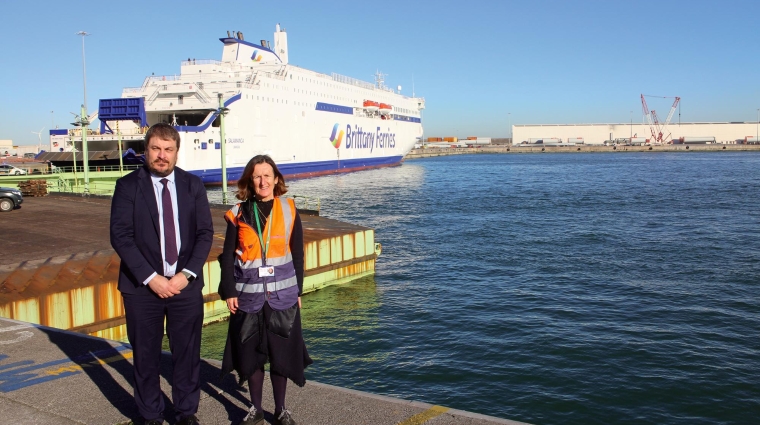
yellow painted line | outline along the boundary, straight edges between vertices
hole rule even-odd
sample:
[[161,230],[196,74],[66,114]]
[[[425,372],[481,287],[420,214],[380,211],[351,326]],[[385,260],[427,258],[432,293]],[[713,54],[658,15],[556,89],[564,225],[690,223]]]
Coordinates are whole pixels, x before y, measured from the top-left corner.
[[424,423],[450,410],[449,408],[435,405],[437,406],[433,406],[427,410],[413,416],[399,423],[398,425],[419,425]]
[[73,372],[82,371],[86,367],[100,366],[122,360],[128,359],[133,357],[133,351],[126,351],[121,354],[103,359],[97,359],[80,365],[78,364],[67,366],[65,366],[52,370],[45,371],[45,374],[50,375],[58,375],[65,372]]

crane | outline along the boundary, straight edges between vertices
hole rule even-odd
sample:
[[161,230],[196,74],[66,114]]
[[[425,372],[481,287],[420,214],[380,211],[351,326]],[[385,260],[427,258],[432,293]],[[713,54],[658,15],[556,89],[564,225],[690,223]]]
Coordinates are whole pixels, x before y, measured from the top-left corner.
[[[665,135],[668,126],[680,101],[680,97],[662,96],[654,96],[641,94],[642,109],[643,115],[649,124],[651,136],[649,143],[663,143],[663,140],[667,140],[671,135],[669,132]],[[650,111],[645,100],[645,97],[669,98],[673,98],[675,99],[664,123],[660,123],[658,116],[655,110]]]

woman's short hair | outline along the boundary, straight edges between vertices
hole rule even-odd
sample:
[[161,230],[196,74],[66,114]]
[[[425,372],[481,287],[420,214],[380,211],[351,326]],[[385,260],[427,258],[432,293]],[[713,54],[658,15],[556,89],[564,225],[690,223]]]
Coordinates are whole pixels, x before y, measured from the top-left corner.
[[241,177],[237,182],[238,190],[236,197],[240,200],[244,200],[253,199],[255,192],[253,185],[252,178],[253,172],[256,165],[264,163],[269,164],[272,168],[275,176],[278,180],[273,190],[273,196],[279,196],[284,195],[287,191],[287,187],[285,183],[285,179],[273,160],[267,155],[255,155],[248,163],[245,168]]

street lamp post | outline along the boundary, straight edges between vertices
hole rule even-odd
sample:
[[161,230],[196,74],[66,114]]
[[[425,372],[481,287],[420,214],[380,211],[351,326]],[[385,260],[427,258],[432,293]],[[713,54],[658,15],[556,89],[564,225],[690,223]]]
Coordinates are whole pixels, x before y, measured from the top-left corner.
[[219,106],[218,111],[220,118],[220,134],[221,162],[222,184],[222,201],[223,205],[227,205],[227,179],[226,158],[225,125],[225,115],[229,112],[228,108],[224,107],[223,102],[222,94],[218,93]]
[[509,130],[508,134],[509,138],[509,145],[513,145],[512,138],[511,117],[511,112],[508,112],[508,126]]
[[90,123],[86,114],[86,110],[84,104],[81,107],[81,114],[80,119],[82,135],[82,152],[83,157],[84,189],[84,193],[89,193],[89,186],[88,163],[88,158],[87,135],[87,128]]
[[87,111],[87,102],[86,81],[86,73],[85,50],[85,43],[84,41],[85,37],[91,35],[84,31],[80,31],[75,34],[82,36],[82,55],[83,71],[84,103],[84,107]]
[[760,108],[757,109],[758,115],[758,117],[756,127],[756,143],[760,142]]
[[632,111],[630,111],[630,138],[632,141]]
[[117,136],[117,140],[119,152],[119,166],[120,176],[124,177],[123,176],[123,161],[122,142],[120,130],[119,125],[120,121],[116,121]]
[[84,193],[89,193],[88,156],[88,149],[86,137],[87,128],[90,123],[88,120],[87,103],[86,80],[85,45],[84,38],[90,34],[84,31],[80,31],[75,34],[82,36],[82,51],[83,73],[84,101],[82,105],[80,119],[82,135],[83,169],[84,167]]

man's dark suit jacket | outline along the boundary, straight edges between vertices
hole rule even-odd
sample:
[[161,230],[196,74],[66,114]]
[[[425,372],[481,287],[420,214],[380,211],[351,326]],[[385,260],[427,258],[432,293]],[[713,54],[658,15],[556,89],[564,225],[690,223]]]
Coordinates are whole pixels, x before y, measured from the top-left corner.
[[[136,294],[151,290],[143,282],[155,272],[163,276],[163,261],[161,253],[159,216],[156,198],[150,174],[145,166],[117,180],[112,202],[110,236],[111,244],[121,259],[118,288],[123,294]],[[179,228],[181,243],[176,272],[188,269],[198,277],[182,291],[203,288],[204,282],[202,271],[212,244],[213,236],[213,224],[205,188],[200,178],[176,167],[174,168],[177,199]]]

